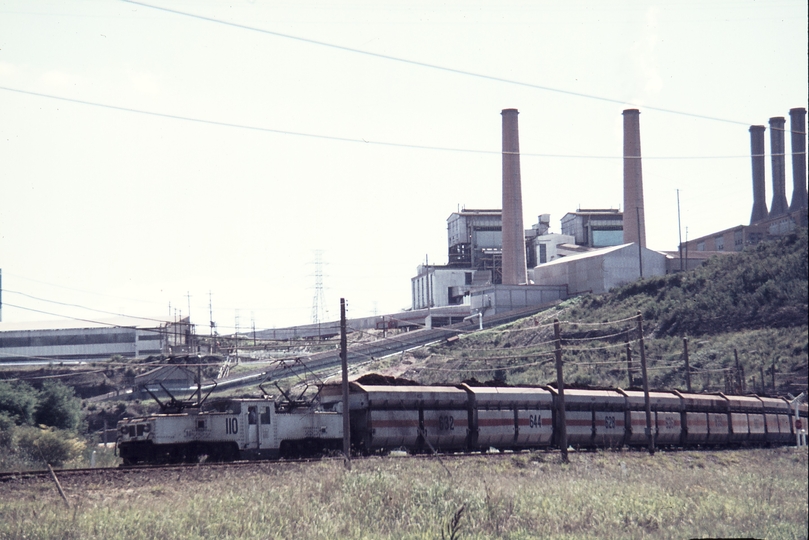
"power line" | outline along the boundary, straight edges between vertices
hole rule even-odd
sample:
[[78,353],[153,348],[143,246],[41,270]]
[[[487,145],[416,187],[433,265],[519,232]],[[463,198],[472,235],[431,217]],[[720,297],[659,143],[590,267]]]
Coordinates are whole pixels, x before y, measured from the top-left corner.
[[[125,2],[174,14],[233,27],[306,43],[387,60],[488,80],[521,86],[545,91],[624,105],[641,106],[627,101],[566,90],[478,73],[387,55],[301,37],[268,30],[191,13],[153,5],[133,0],[121,0]],[[643,106],[645,109],[703,119],[743,125],[750,125],[750,123],[652,106]]]
[[[13,304],[5,303],[3,305],[19,309],[63,318],[105,326],[115,328],[137,329],[143,331],[150,332],[163,332],[159,329],[138,327],[130,325],[123,325],[107,322],[64,315],[46,311],[29,308]],[[164,324],[168,324],[170,321],[163,321]]]
[[47,282],[11,273],[6,273],[5,275],[24,280],[42,284],[54,287],[78,292],[91,294],[104,297],[120,299],[121,300],[134,301],[158,305],[163,305],[165,304],[141,299],[136,299],[124,297],[80,289],[65,286]]
[[165,323],[165,320],[136,316],[101,310],[84,306],[77,304],[68,303],[45,299],[17,291],[6,289],[4,289],[4,292],[16,294],[40,301],[65,306],[79,308],[100,313],[148,321]]
[[[500,150],[487,150],[434,146],[363,139],[293,131],[185,116],[171,114],[102,103],[8,87],[0,85],[0,90],[79,104],[132,113],[230,128],[251,130],[282,135],[288,135],[334,141],[400,148],[449,152],[454,152],[500,156],[504,153]],[[565,159],[612,160],[623,160],[629,157],[621,155],[596,155],[539,153],[519,152],[521,157]],[[634,159],[670,161],[678,160],[727,159],[749,159],[750,155],[739,155],[669,156],[639,156]],[[790,155],[797,155],[802,153],[794,152]]]

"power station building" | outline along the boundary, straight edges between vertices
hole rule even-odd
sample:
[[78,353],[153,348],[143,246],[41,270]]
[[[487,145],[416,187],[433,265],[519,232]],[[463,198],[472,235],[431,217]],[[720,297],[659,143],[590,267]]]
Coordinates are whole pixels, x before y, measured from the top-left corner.
[[561,219],[561,229],[563,235],[573,236],[576,245],[597,248],[616,246],[624,243],[623,213],[616,209],[582,209],[568,213]]
[[473,312],[503,311],[565,298],[569,295],[590,292],[602,292],[637,279],[696,267],[713,255],[743,250],[745,246],[787,234],[807,224],[806,149],[805,108],[790,109],[793,183],[791,203],[787,202],[785,182],[785,117],[774,117],[769,120],[772,181],[772,202],[768,211],[765,196],[765,169],[764,126],[750,126],[754,205],[749,225],[739,225],[682,243],[678,252],[665,253],[648,249],[646,243],[640,131],[640,110],[623,110],[623,211],[612,209],[582,209],[566,214],[561,221],[561,234],[549,233],[550,216],[544,213],[530,230],[523,230],[517,115],[516,109],[503,109],[503,167],[502,210],[463,210],[451,215],[448,221],[448,265],[421,265],[412,281],[413,309],[469,304]]
[[[444,265],[432,265],[424,264],[417,267],[417,275],[411,279],[412,297],[412,309],[422,309],[432,307],[470,304],[472,289],[502,285],[502,211],[498,209],[464,209],[450,215],[447,220],[448,244],[448,263]],[[533,284],[533,267],[563,257],[590,251],[589,245],[577,245],[574,235],[549,233],[550,214],[542,214],[532,228],[524,231],[524,245],[528,285]]]

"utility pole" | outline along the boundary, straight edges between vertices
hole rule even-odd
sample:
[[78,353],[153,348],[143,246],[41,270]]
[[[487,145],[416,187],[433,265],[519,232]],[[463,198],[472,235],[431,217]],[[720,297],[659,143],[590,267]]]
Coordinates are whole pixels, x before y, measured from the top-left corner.
[[627,369],[629,384],[628,382],[628,387],[632,387],[633,383],[632,353],[630,341],[629,336],[629,331],[625,336],[626,357],[627,361]]
[[652,430],[652,420],[651,409],[645,352],[645,347],[643,331],[643,320],[641,312],[639,310],[637,313],[640,353],[642,373],[646,420],[646,432],[648,443],[648,449],[651,456],[655,453],[654,434]]
[[426,328],[431,329],[432,327],[431,308],[433,303],[432,298],[432,294],[431,279],[429,261],[428,254],[425,255],[426,277],[427,299],[427,323]]
[[347,361],[347,330],[345,306],[345,299],[341,297],[340,304],[341,317],[340,322],[341,337],[340,344],[340,353],[342,369],[342,377],[343,429],[343,450],[346,467],[351,470],[350,453],[350,419],[349,396],[348,368]]
[[746,380],[744,368],[745,367],[741,366],[741,375],[742,393],[746,393]]
[[678,220],[678,227],[679,247],[680,269],[681,273],[683,270],[683,254],[682,235],[682,231],[680,215],[680,206],[679,189],[677,189],[677,198]]
[[559,444],[561,451],[562,463],[569,463],[567,448],[566,418],[565,413],[563,372],[562,365],[561,333],[559,320],[554,318],[555,348],[557,378],[557,388],[558,392],[557,403],[557,425],[559,432]]
[[[638,242],[638,248],[639,268],[640,278],[643,279],[643,274],[642,251],[642,247],[641,242],[639,237]],[[641,225],[639,212],[640,208],[636,207],[638,230],[640,233],[641,229]]]
[[216,353],[215,349],[214,330],[215,325],[213,320],[212,309],[212,295],[209,289],[209,311],[210,333],[210,341],[211,339],[210,350],[211,354]]
[[738,349],[734,348],[734,352],[736,371],[736,392],[741,394],[742,390],[742,380],[741,369],[737,350]]
[[235,342],[234,351],[236,358],[237,364],[239,357],[238,353],[239,343],[239,311],[235,309],[235,325],[234,340]]
[[686,227],[685,230],[686,235],[685,236],[685,267],[687,271],[688,261],[688,227]]
[[683,338],[683,343],[684,357],[686,376],[687,391],[690,393],[692,392],[691,377],[689,361],[688,346],[688,337]]

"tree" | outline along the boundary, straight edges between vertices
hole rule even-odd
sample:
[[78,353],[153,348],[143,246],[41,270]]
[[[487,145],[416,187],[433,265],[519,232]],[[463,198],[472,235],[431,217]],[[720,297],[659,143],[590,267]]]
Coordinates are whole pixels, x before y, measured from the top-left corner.
[[13,383],[0,381],[0,414],[4,414],[9,418],[17,425],[29,425],[33,423],[38,397],[36,390],[28,384],[23,382]]
[[58,381],[46,381],[39,393],[39,398],[34,417],[35,423],[62,429],[72,430],[78,428],[81,418],[81,409],[80,400],[76,398],[73,389]]

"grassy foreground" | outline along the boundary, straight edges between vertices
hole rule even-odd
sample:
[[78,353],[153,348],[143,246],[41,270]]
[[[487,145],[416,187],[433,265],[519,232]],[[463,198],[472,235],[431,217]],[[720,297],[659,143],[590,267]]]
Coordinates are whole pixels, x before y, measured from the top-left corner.
[[525,453],[438,460],[392,457],[355,461],[351,472],[335,461],[303,465],[278,463],[251,470],[198,468],[168,476],[112,481],[96,485],[62,480],[73,508],[67,509],[51,484],[0,485],[0,538],[164,539],[241,538],[378,538],[401,539],[472,538],[636,538],[752,537],[774,539],[807,537],[807,450],[785,448],[706,452],[659,452],[653,458],[641,452],[572,453],[570,465],[562,465],[556,453]]

